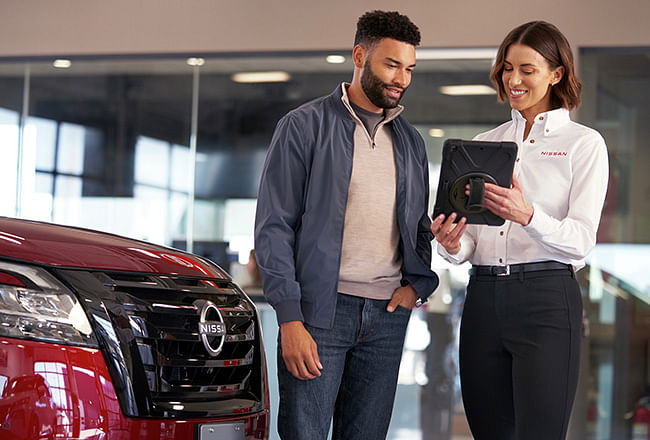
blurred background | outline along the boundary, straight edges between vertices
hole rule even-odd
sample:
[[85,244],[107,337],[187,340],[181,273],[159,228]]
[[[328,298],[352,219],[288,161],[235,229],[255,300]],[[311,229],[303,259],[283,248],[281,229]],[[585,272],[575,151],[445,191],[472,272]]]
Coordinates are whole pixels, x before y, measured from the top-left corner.
[[[0,214],[97,229],[192,251],[208,257],[229,271],[256,300],[262,315],[272,390],[278,389],[275,374],[277,326],[272,309],[264,302],[251,256],[257,188],[270,137],[279,118],[302,103],[328,93],[352,76],[351,48],[357,18],[368,9],[396,9],[392,2],[249,2],[143,0],[114,2],[0,0],[0,193]],[[601,132],[608,145],[610,165],[609,187],[596,247],[579,275],[585,305],[581,376],[569,432],[569,439],[650,439],[650,250],[650,109],[650,2],[644,0],[519,3],[502,0],[488,2],[470,1],[450,3],[403,1],[397,6],[419,26],[423,36],[412,83],[403,100],[405,117],[417,127],[426,142],[431,172],[431,206],[434,202],[443,141],[448,138],[470,138],[509,119],[509,105],[498,103],[488,76],[499,43],[510,29],[528,20],[543,19],[556,24],[571,41],[583,86],[583,104],[572,118]],[[434,257],[433,267],[443,280],[435,298],[412,315],[407,337],[389,439],[470,439],[460,398],[457,371],[457,337],[468,267],[452,267]]]

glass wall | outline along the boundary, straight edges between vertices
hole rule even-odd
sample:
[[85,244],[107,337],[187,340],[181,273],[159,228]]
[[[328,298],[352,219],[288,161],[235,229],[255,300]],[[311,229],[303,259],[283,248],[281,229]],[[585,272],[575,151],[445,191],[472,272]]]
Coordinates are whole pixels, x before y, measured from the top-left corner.
[[598,234],[598,245],[589,257],[590,269],[581,272],[584,287],[585,326],[582,360],[588,367],[583,369],[575,411],[574,438],[597,439],[627,439],[648,438],[650,431],[650,282],[646,262],[650,260],[650,175],[647,168],[650,163],[650,126],[647,122],[650,112],[647,104],[650,98],[650,48],[581,49],[580,59],[584,90],[580,120],[598,130],[605,138],[609,151],[610,169],[608,193]]
[[[273,413],[277,411],[275,371],[276,324],[273,311],[263,301],[248,262],[252,241],[257,188],[267,149],[275,124],[286,112],[351,80],[352,64],[347,53],[328,53],[213,56],[202,59],[142,57],[72,59],[68,68],[55,68],[51,60],[0,62],[0,183],[0,214],[98,229],[180,248],[192,243],[194,250],[227,268],[259,300],[271,379]],[[610,151],[610,185],[596,249],[589,258],[590,266],[580,272],[585,304],[585,323],[581,379],[569,439],[630,439],[644,428],[633,414],[641,398],[649,394],[650,279],[645,268],[650,252],[650,176],[646,170],[650,157],[646,102],[650,97],[650,50],[581,50],[580,62],[585,102],[576,119],[602,132]],[[442,279],[439,295],[413,314],[407,336],[390,439],[471,439],[463,412],[457,372],[457,337],[468,267],[453,267],[434,257],[433,266]],[[487,77],[496,50],[453,51],[420,49],[412,84],[404,97],[405,116],[423,135],[429,156],[433,205],[444,138],[471,138],[509,119],[509,106],[498,104]],[[455,85],[484,86],[456,93],[442,87]]]
[[14,66],[8,65],[0,67],[0,71],[6,69],[6,74],[0,76],[0,145],[3,160],[0,161],[0,201],[0,215],[11,216],[15,215],[17,207],[17,185],[22,180],[18,178],[18,173],[20,134],[19,130],[21,118],[24,83],[24,71],[21,65]]

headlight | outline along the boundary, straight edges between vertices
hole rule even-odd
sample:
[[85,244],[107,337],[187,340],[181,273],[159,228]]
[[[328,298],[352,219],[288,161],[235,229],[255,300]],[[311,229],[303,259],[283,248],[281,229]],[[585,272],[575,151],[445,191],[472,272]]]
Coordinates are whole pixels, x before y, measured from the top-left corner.
[[32,339],[63,344],[97,347],[89,321],[77,298],[59,281],[43,269],[36,267],[0,262],[0,336]]

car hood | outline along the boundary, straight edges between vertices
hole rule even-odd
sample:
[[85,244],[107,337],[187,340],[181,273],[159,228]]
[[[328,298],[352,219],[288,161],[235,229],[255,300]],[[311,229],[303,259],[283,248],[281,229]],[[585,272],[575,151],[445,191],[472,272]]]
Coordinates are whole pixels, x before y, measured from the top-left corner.
[[0,217],[0,256],[53,266],[64,267],[163,274],[224,279],[230,279],[227,273],[207,259],[178,250],[116,235],[92,230],[12,218]]

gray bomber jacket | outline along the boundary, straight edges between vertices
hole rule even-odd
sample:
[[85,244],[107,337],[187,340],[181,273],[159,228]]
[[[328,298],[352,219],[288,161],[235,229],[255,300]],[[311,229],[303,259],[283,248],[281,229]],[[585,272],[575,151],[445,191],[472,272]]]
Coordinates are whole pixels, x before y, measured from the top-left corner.
[[[255,249],[265,297],[276,311],[279,323],[298,320],[319,328],[331,328],[334,320],[346,205],[352,168],[355,122],[342,101],[342,91],[340,85],[332,94],[313,100],[290,112],[278,122],[268,152],[260,184],[255,223]],[[391,123],[397,171],[397,215],[400,238],[402,285],[411,284],[424,302],[438,285],[438,276],[430,270],[432,236],[428,213],[428,165],[424,143],[418,131],[399,115]]]

